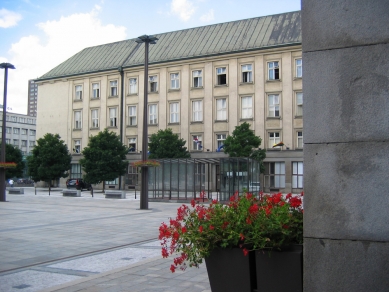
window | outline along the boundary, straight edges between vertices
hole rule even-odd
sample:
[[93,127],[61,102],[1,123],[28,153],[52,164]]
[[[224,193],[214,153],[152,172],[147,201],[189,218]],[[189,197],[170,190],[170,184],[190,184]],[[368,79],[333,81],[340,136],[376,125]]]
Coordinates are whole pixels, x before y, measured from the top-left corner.
[[82,176],[81,165],[79,164],[71,164],[71,169],[70,178],[81,178]]
[[99,110],[97,109],[92,109],[91,112],[91,124],[92,128],[98,128],[99,126]]
[[117,109],[116,107],[114,108],[109,108],[109,122],[110,122],[109,126],[112,127],[117,127]]
[[269,163],[265,163],[265,176],[264,174],[265,182],[265,187],[272,188],[284,188],[285,186],[285,163],[283,162],[267,162]]
[[138,91],[137,82],[137,78],[130,78],[129,83],[129,93],[132,94],[136,94]]
[[82,85],[76,85],[75,88],[75,99],[77,100],[81,100],[82,98]]
[[80,129],[82,128],[82,124],[81,111],[75,111],[74,114],[74,129]]
[[7,134],[11,134],[12,128],[10,127],[6,127],[6,132]]
[[156,104],[153,104],[149,105],[149,117],[148,121],[149,125],[154,125],[158,123],[157,116],[157,106]]
[[92,86],[92,98],[99,98],[100,96],[100,88],[99,83],[93,83]]
[[[27,147],[27,140],[22,140],[21,143],[22,148],[23,147]],[[8,140],[10,139],[5,139]],[[9,143],[8,141],[7,143]]]
[[279,72],[279,62],[277,61],[273,61],[275,62],[268,62],[268,80],[278,80],[280,79]]
[[198,88],[203,86],[202,74],[202,70],[197,70],[193,71],[193,86],[194,88]]
[[15,146],[19,146],[19,140],[18,139],[14,139],[13,142],[14,147]]
[[224,146],[224,142],[226,138],[226,134],[217,134],[216,137],[217,144],[217,148],[216,152],[220,152]]
[[252,97],[250,96],[245,96],[247,97],[242,97],[241,102],[241,118],[244,119],[251,119],[252,117]]
[[278,94],[269,94],[268,97],[268,117],[279,117],[280,115],[280,99]]
[[298,131],[297,134],[297,145],[296,143],[297,148],[303,148],[303,133],[302,131]]
[[35,136],[36,134],[36,130],[30,130],[30,136]]
[[136,138],[129,138],[128,141],[129,152],[136,152]]
[[219,120],[227,120],[227,111],[226,98],[216,99],[216,111],[217,111],[216,115],[216,119]]
[[35,141],[29,141],[29,145],[30,147],[34,147],[35,145]]
[[249,83],[253,81],[252,76],[252,65],[250,64],[246,65],[243,65],[241,66],[242,70],[242,82],[245,83]]
[[192,111],[193,115],[192,117],[192,121],[198,122],[203,120],[202,111],[202,102],[201,100],[197,100],[192,102]]
[[118,183],[118,178],[116,178],[116,179],[111,181],[107,181],[105,182],[107,186],[108,185],[117,185]]
[[137,107],[134,105],[130,106],[128,106],[128,124],[129,126],[133,126],[137,125]]
[[158,92],[158,80],[156,75],[152,76],[149,76],[149,81],[150,85],[149,90],[151,92]]
[[296,78],[302,78],[302,59],[297,59],[295,60],[296,74]]
[[303,94],[302,92],[298,92],[297,94],[296,92],[296,116],[302,116],[303,114]]
[[303,162],[292,162],[292,188],[303,188]]
[[170,123],[179,123],[179,103],[177,102],[174,102],[170,103]]
[[217,81],[217,85],[225,85],[227,84],[226,80],[227,82],[226,73],[226,67],[220,67],[222,68],[218,68],[216,69]]
[[[273,146],[279,143],[280,143],[281,139],[280,141],[280,133],[278,132],[269,132],[269,141],[268,148],[273,148]],[[279,145],[278,147],[280,147]]]
[[138,168],[136,167],[131,166],[131,164],[129,164],[128,169],[128,181],[126,183],[129,185],[134,185],[132,186],[138,185]]
[[81,140],[74,140],[74,150],[73,148],[74,153],[79,154],[81,153]]
[[13,131],[14,134],[19,134],[20,130],[19,128],[14,128]]
[[170,74],[171,84],[171,89],[178,89],[180,88],[179,79],[179,74],[177,73],[172,73]]
[[28,129],[22,129],[21,134],[23,135],[27,135]]
[[25,118],[20,117],[19,121],[21,122],[19,123],[25,123]]
[[110,81],[110,96],[117,96],[118,94],[118,81],[116,80],[112,81]]
[[202,150],[202,136],[200,135],[192,135],[193,144],[192,145],[192,150]]

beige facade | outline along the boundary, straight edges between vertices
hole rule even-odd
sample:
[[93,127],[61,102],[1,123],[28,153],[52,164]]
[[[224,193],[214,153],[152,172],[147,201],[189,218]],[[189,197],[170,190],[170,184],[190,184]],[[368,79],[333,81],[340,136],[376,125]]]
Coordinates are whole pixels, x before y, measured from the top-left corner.
[[[149,69],[148,120],[148,135],[155,133],[160,129],[170,128],[182,138],[188,141],[186,145],[193,157],[202,158],[223,156],[218,150],[226,136],[232,133],[236,126],[247,121],[256,135],[262,138],[261,148],[267,148],[266,173],[261,175],[262,189],[266,191],[298,192],[302,190],[303,149],[302,92],[302,63],[301,44],[297,44],[207,56],[200,56],[189,59],[172,60],[159,63],[150,63]],[[142,137],[144,96],[144,77],[143,64],[122,69],[122,74],[118,69],[64,76],[45,80],[37,80],[39,88],[37,134],[38,138],[47,133],[58,133],[73,152],[73,163],[77,164],[83,148],[87,146],[89,137],[107,128],[121,136],[123,143],[129,146],[129,160],[136,160],[140,158]],[[215,189],[217,177],[213,169],[211,179]],[[80,170],[79,166],[74,166],[74,176],[79,175]],[[285,146],[273,148],[273,144],[283,142]]]

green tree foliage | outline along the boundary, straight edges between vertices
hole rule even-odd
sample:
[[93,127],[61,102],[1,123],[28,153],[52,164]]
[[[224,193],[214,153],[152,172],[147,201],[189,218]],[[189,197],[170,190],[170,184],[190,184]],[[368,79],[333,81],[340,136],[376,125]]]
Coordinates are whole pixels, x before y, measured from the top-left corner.
[[32,155],[27,157],[28,169],[28,173],[35,182],[40,181],[45,181],[49,183],[49,190],[50,192],[51,181],[61,178],[66,178],[69,174],[71,156],[68,150],[67,146],[58,134],[47,133],[41,138],[36,141],[36,145],[32,151]]
[[91,136],[89,140],[88,146],[84,148],[82,152],[83,156],[80,160],[80,164],[85,172],[84,180],[92,184],[97,184],[103,182],[103,189],[105,189],[105,181],[111,181],[126,173],[126,170],[128,162],[125,160],[128,149],[125,145],[122,144],[118,135],[111,131],[106,130],[100,132],[95,136]]
[[187,150],[187,147],[183,147],[186,143],[185,139],[180,139],[177,134],[173,134],[172,129],[169,129],[163,130],[159,130],[156,134],[152,134],[150,138],[149,147],[150,152],[149,157],[150,159],[169,158],[190,158],[190,154]]
[[266,150],[260,149],[254,150],[261,145],[262,139],[259,137],[255,136],[254,132],[250,128],[250,124],[245,122],[240,125],[235,127],[235,129],[232,133],[232,135],[229,135],[224,142],[224,152],[229,154],[230,157],[249,157],[258,161],[261,163],[261,172],[265,171],[264,170],[263,160],[266,158]]
[[[10,144],[6,144],[6,162],[14,162],[17,164],[16,168],[10,168],[6,169],[6,178],[7,180],[11,178],[19,178],[23,176],[23,172],[25,167],[25,163],[23,160],[23,156],[21,150],[17,148]],[[1,154],[1,149],[0,152]]]

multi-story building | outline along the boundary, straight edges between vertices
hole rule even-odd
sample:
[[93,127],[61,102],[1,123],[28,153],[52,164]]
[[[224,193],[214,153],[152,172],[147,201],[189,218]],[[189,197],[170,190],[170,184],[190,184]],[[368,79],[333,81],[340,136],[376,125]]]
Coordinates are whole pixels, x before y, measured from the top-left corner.
[[[6,143],[14,146],[18,148],[22,151],[23,156],[26,156],[31,153],[31,151],[35,145],[36,141],[36,118],[33,118],[27,115],[6,112]],[[0,133],[2,132],[3,114],[1,109],[0,116]]]
[[[36,80],[39,88],[37,136],[41,137],[47,133],[58,133],[73,151],[72,172],[76,176],[82,172],[78,163],[82,150],[88,143],[89,137],[106,128],[116,132],[132,151],[127,157],[131,160],[139,159],[142,147],[143,107],[148,107],[148,130],[149,136],[161,129],[170,128],[187,142],[188,148],[194,158],[210,158],[226,156],[220,150],[224,140],[241,123],[248,122],[256,135],[262,138],[262,148],[267,148],[266,171],[261,177],[263,190],[267,191],[300,192],[303,186],[303,119],[301,16],[300,11],[242,20],[154,35],[159,39],[155,45],[150,45],[148,76],[144,76],[144,46],[133,39],[87,48],[75,55]],[[148,79],[148,104],[144,106],[144,78]],[[210,177],[215,188],[218,172],[216,168]],[[282,141],[284,146],[272,147]]]
[[28,83],[28,110],[27,115],[30,116],[36,117],[37,115],[37,106],[38,88],[38,84],[33,81],[35,80],[29,80]]

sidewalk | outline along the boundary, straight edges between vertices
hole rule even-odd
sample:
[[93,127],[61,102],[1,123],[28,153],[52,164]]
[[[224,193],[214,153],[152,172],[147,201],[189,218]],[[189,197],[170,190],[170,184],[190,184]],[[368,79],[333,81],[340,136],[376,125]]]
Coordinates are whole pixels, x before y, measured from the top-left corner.
[[25,195],[11,195],[7,193],[7,202],[0,202],[0,236],[2,244],[0,251],[0,291],[20,291],[24,292],[43,291],[198,291],[209,292],[210,288],[205,265],[173,273],[169,269],[173,258],[161,259],[160,245],[157,239],[159,224],[175,216],[179,203],[149,203],[149,210],[139,210],[139,192],[136,200],[133,192],[127,192],[127,199],[105,199],[101,192],[95,192],[93,199],[88,191],[82,192],[82,197],[63,197],[60,189],[53,189],[48,197],[48,189],[37,189],[36,196],[34,188],[25,188]]

